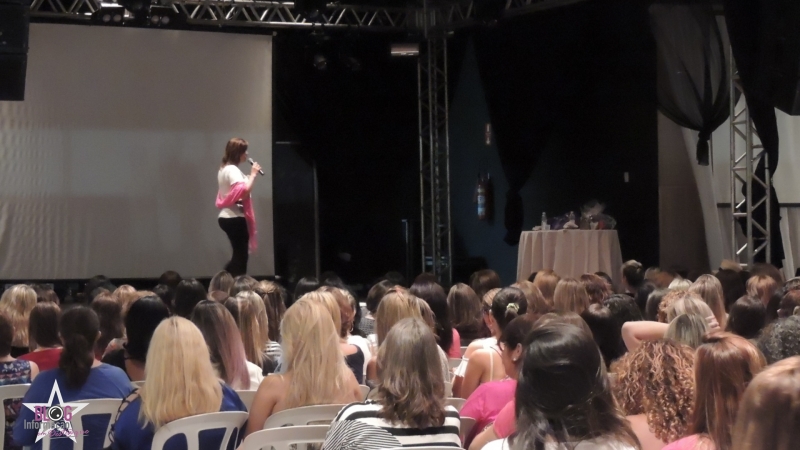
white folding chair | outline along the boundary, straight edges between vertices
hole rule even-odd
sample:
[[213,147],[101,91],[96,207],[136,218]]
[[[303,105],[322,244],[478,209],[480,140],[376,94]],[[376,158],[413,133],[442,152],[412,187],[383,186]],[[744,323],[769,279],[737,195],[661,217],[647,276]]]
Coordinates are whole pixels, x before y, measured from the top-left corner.
[[[17,384],[15,385],[10,385],[0,386],[0,402],[7,400],[22,399],[26,393],[30,386],[30,384]],[[6,411],[4,407],[0,407],[0,423],[6,424]],[[5,433],[0,433],[0,448],[5,448]]]
[[465,399],[452,397],[449,397],[445,399],[445,405],[448,406],[453,406],[456,410],[460,412],[462,408],[466,401]]
[[255,390],[237,390],[236,392],[239,396],[242,401],[245,405],[248,411],[250,411],[253,402],[257,391]]
[[476,419],[469,417],[465,417],[461,416],[460,419],[460,430],[459,434],[463,443],[469,434],[476,424]]
[[462,357],[462,359],[468,348],[467,346],[462,346],[461,348],[460,346],[460,352]]
[[453,384],[450,382],[446,382],[444,383],[445,387],[444,398],[449,398],[453,396],[453,390],[452,392]]
[[[416,446],[412,448],[415,450],[457,450],[462,449],[462,447],[442,446],[422,446],[416,447]],[[409,447],[397,447],[395,448],[389,448],[383,450],[408,450]]]
[[151,450],[162,450],[169,439],[177,435],[184,434],[186,439],[188,449],[200,449],[199,436],[201,431],[209,430],[224,429],[225,433],[220,445],[219,450],[226,450],[234,432],[238,432],[248,419],[248,413],[237,411],[233,412],[220,412],[197,415],[173,421],[161,427],[155,434],[152,441]]
[[338,404],[334,405],[317,405],[288,409],[274,414],[267,419],[264,424],[263,429],[278,428],[288,426],[315,425],[323,424],[329,425],[345,405],[343,404]]
[[[67,403],[87,403],[87,406],[77,412],[72,414],[72,418],[70,422],[75,435],[75,443],[72,445],[74,450],[84,449],[84,435],[81,431],[86,430],[82,419],[87,416],[104,415],[110,416],[108,424],[103,434],[104,438],[103,448],[107,447],[111,445],[109,437],[109,432],[115,421],[122,399],[89,399],[87,400],[74,400]],[[42,440],[42,450],[50,450],[51,436],[47,433]],[[59,439],[64,439],[60,436]]]
[[274,448],[274,450],[289,450],[293,445],[304,444],[320,444],[324,442],[328,431],[330,427],[327,425],[314,425],[310,426],[294,426],[290,427],[266,429],[255,432],[247,436],[238,450],[258,450]]
[[132,381],[131,383],[133,387],[137,388],[141,388],[145,385],[145,381]]
[[364,385],[361,385],[359,386],[362,394],[362,398],[365,400],[366,400],[371,390],[372,389],[368,386]]
[[462,362],[462,358],[449,358],[448,361],[450,370],[452,371],[456,369],[461,363]]

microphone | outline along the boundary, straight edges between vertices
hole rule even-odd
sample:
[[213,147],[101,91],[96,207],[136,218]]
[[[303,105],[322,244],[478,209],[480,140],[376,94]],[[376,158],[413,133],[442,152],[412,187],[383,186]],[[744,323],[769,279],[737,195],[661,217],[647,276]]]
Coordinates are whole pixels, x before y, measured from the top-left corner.
[[[252,158],[248,158],[248,160],[247,160],[250,164],[251,166],[254,165],[255,162],[254,161]],[[259,169],[259,174],[263,176],[264,175],[265,175],[263,171]]]

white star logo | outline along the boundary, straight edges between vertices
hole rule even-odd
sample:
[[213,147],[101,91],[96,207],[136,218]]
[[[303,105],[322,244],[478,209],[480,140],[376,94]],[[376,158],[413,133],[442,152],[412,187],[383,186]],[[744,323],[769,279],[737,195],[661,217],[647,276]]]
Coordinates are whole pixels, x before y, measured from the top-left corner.
[[[38,442],[47,435],[52,435],[54,431],[58,431],[58,437],[65,436],[76,442],[75,435],[71,422],[71,417],[76,413],[80,411],[88,405],[88,403],[64,403],[57,381],[54,381],[54,385],[47,403],[23,403],[23,405],[38,415],[45,418],[35,420],[42,422],[42,426],[37,434],[36,442]],[[60,415],[58,410],[52,411],[54,417],[51,417],[51,407],[55,396],[59,402],[55,404],[61,406]],[[44,423],[51,423],[52,425],[45,427]]]

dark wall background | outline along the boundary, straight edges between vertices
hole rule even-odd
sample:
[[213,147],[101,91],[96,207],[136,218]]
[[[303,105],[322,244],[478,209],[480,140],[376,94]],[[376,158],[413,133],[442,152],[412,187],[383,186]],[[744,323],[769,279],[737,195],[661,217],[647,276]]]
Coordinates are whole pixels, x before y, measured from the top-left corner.
[[[476,266],[464,262],[483,259],[488,266],[498,271],[506,284],[515,281],[517,247],[503,243],[506,183],[495,148],[484,145],[484,127],[490,120],[473,39],[497,39],[495,61],[502,61],[507,80],[520,97],[511,111],[523,126],[534,126],[538,119],[553,124],[551,136],[541,150],[537,166],[521,193],[524,204],[526,230],[538,223],[543,209],[550,216],[567,212],[594,198],[607,203],[607,211],[618,220],[623,256],[654,265],[658,263],[658,209],[655,50],[644,3],[622,0],[610,2],[586,2],[501,23],[496,29],[463,31],[451,41],[451,110],[450,121],[452,200],[455,257],[460,268],[456,277],[462,279]],[[416,60],[388,58],[390,41],[404,38],[364,35],[357,41],[335,39],[321,44],[305,35],[277,35],[274,47],[275,118],[275,140],[299,140],[307,157],[318,162],[322,270],[336,270],[348,283],[370,282],[390,269],[404,269],[405,255],[401,220],[419,218]],[[494,183],[494,222],[478,222],[473,197],[478,172],[491,173]],[[311,57],[321,48],[332,55],[340,55],[343,49],[362,55],[362,69],[355,73],[335,62],[324,73],[312,68]],[[289,220],[276,214],[276,249],[281,246],[278,221]],[[623,172],[630,172],[630,183],[623,183]]]
[[[624,258],[636,258],[648,264],[658,264],[657,133],[655,83],[655,49],[644,4],[621,2],[588,2],[528,16],[488,31],[501,60],[507,61],[506,72],[519,101],[505,109],[532,127],[543,120],[551,124],[551,135],[540,152],[539,160],[530,178],[521,191],[525,213],[524,230],[539,224],[543,210],[551,217],[575,210],[592,198],[607,203],[607,212],[617,219]],[[476,55],[474,42],[470,42],[451,109],[452,200],[455,240],[461,257],[484,257],[488,266],[499,272],[504,283],[515,282],[518,246],[507,245],[503,240],[505,229],[503,223],[507,184],[494,142],[488,148],[484,142],[484,128],[490,119]],[[494,185],[494,220],[490,223],[477,221],[473,195],[478,172],[491,173]],[[624,184],[624,172],[629,172],[630,182]]]

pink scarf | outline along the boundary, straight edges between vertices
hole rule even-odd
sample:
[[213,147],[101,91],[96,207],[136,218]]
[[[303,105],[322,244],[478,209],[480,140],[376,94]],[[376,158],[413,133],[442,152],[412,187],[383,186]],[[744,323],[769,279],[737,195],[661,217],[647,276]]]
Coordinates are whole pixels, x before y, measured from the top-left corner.
[[237,182],[231,186],[230,192],[223,198],[219,192],[216,201],[216,207],[219,209],[235,207],[237,202],[241,199],[243,205],[244,213],[247,223],[249,235],[249,250],[251,254],[257,249],[257,233],[256,224],[251,197],[246,192],[246,184],[243,182]]

